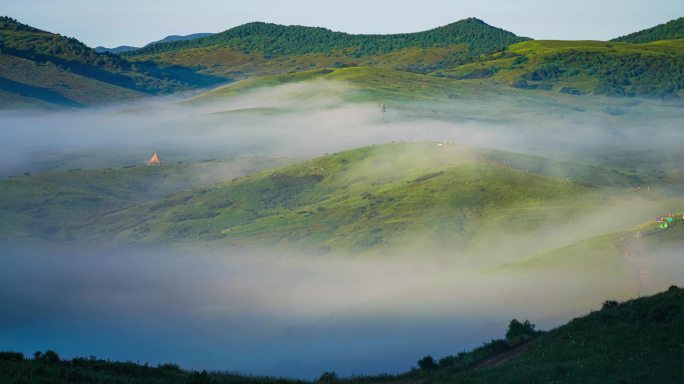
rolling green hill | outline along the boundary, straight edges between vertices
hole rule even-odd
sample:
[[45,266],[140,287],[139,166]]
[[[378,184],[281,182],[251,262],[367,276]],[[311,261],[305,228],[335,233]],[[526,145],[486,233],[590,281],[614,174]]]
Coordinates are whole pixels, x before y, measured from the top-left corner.
[[[474,350],[444,357],[436,361],[430,357],[419,361],[421,367],[403,374],[339,379],[332,373],[322,375],[318,382],[361,383],[525,383],[680,383],[684,378],[682,347],[684,343],[684,290],[673,285],[666,292],[621,303],[611,300],[604,302],[602,309],[572,320],[564,325],[546,332],[537,333],[513,332],[519,328],[510,326],[505,339],[493,340]],[[236,374],[186,371],[173,364],[168,364],[152,367],[131,363],[109,362],[91,357],[62,361],[54,351],[43,353],[37,352],[33,359],[27,359],[20,353],[0,352],[0,379],[7,384],[28,383],[89,383],[93,382],[150,384],[155,383],[305,383],[301,381],[265,377],[243,376]]]
[[[210,170],[221,166],[221,162],[170,165],[159,168],[140,167],[43,173],[0,181],[0,211],[5,219],[0,226],[1,239],[8,241],[25,238],[92,242],[107,244],[214,242],[222,244],[313,249],[319,251],[381,251],[404,245],[429,243],[436,247],[451,246],[483,250],[492,244],[546,227],[562,225],[608,204],[622,201],[627,208],[639,198],[656,212],[670,203],[661,196],[630,191],[631,187],[648,183],[654,187],[667,182],[656,174],[591,166],[511,153],[432,142],[428,143],[396,143],[359,148],[225,181]],[[278,160],[263,159],[248,160],[245,170],[259,171],[278,164]],[[543,249],[520,247],[522,257]],[[674,191],[680,184],[663,184]]]
[[[337,249],[358,251],[397,244],[411,233],[453,240],[473,241],[488,224],[487,217],[528,213],[525,220],[519,219],[517,229],[538,227],[542,220],[572,214],[573,209],[562,207],[561,201],[576,208],[574,213],[591,205],[594,199],[589,188],[570,182],[529,174],[488,163],[476,151],[457,147],[437,147],[435,143],[419,144],[392,144],[363,148],[315,159],[278,170],[261,173],[227,183],[175,195],[164,200],[107,216],[98,229],[88,231],[91,235],[106,236],[116,233],[115,242],[156,242],[210,240],[222,240],[241,245],[295,245],[322,250]],[[547,210],[541,207],[529,216],[528,208],[533,205],[540,206],[554,201]]]
[[607,177],[615,181],[614,187],[623,188],[633,182],[628,174],[576,165],[575,180],[553,177],[557,166],[539,167],[540,175],[514,167],[516,158],[525,166],[545,163],[541,158],[534,160],[494,151],[490,152],[452,145],[439,147],[436,143],[408,144],[395,143],[368,147],[326,156],[279,169],[266,171],[209,187],[178,193],[163,199],[106,215],[87,228],[69,227],[60,234],[67,237],[113,243],[202,242],[212,241],[227,242],[236,245],[302,247],[319,251],[338,250],[357,251],[386,249],[408,241],[407,234],[414,233],[435,244],[458,243],[466,247],[486,246],[490,236],[511,236],[540,228],[551,223],[560,223],[605,204],[612,195],[618,196],[624,193],[619,189],[605,193],[589,184]]
[[679,18],[660,25],[611,40],[615,42],[644,43],[652,42],[662,40],[672,40],[684,38],[684,17]]
[[[405,101],[428,101],[452,98],[476,98],[483,95],[496,93],[500,89],[492,84],[485,84],[469,81],[461,81],[390,69],[360,66],[347,68],[317,69],[283,74],[263,76],[257,76],[213,89],[196,96],[190,102],[197,103],[220,100],[224,97],[235,96],[239,95],[243,92],[258,89],[264,89],[284,84],[313,83],[318,80],[340,82],[353,86],[349,89],[343,88],[340,96],[351,102]],[[524,96],[528,93],[512,88],[510,93]],[[302,92],[312,92],[310,89]]]
[[0,102],[0,107],[17,107],[34,105],[79,107],[93,104],[134,99],[147,95],[171,93],[217,83],[225,80],[195,73],[194,70],[177,66],[161,67],[152,63],[141,63],[133,64],[115,55],[104,53],[97,53],[77,40],[37,29],[20,23],[8,17],[1,17],[0,22]]

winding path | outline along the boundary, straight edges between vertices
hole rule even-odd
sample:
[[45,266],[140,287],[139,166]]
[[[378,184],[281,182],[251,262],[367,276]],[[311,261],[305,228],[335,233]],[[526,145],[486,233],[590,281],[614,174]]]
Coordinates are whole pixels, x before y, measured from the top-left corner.
[[638,238],[635,238],[630,241],[620,241],[624,252],[624,257],[633,269],[638,281],[638,292],[640,296],[647,295],[653,293],[653,281],[651,272],[647,264],[644,259],[631,243],[633,241],[638,241]]
[[470,369],[477,369],[494,367],[502,364],[508,361],[518,355],[527,351],[530,346],[530,341],[520,345],[511,350],[504,352],[493,357],[487,359],[475,365]]

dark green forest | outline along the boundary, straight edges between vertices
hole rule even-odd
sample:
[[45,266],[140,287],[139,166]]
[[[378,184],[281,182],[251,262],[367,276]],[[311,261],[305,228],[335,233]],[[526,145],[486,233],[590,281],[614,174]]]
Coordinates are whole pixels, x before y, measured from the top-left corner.
[[593,93],[614,96],[651,96],[663,98],[674,97],[678,91],[684,89],[684,57],[663,55],[658,56],[635,54],[624,54],[620,55],[600,52],[565,52],[546,57],[542,66],[525,75],[525,80],[538,81],[551,81],[570,78],[582,74],[594,77],[599,81]]
[[462,44],[467,46],[466,55],[472,56],[504,49],[509,45],[530,39],[517,36],[502,29],[490,26],[478,19],[471,18],[424,32],[387,35],[354,35],[321,28],[298,26],[287,26],[257,22],[242,25],[208,37],[193,40],[154,44],[134,52],[126,53],[125,56],[134,56],[173,51],[182,49],[215,46],[230,46],[242,52],[261,52],[267,57],[316,53],[342,52],[353,57],[361,57],[370,55],[385,54],[402,49],[413,48],[447,47]]

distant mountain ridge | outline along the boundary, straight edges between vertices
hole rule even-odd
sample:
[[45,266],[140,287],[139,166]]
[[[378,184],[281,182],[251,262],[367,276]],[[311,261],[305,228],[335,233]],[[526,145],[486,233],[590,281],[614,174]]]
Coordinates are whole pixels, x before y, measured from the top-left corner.
[[119,54],[125,52],[133,51],[139,49],[139,47],[127,46],[120,46],[113,48],[109,48],[101,46],[98,46],[94,48],[95,52],[100,53],[106,53]]
[[[212,33],[194,33],[196,34],[184,35],[170,35],[160,40],[149,43],[144,46],[147,46],[163,43],[191,40],[206,37],[212,35]],[[140,47],[128,46],[124,45],[113,48],[108,48],[103,46],[99,46],[93,49],[98,53],[108,53],[117,54],[134,51],[140,49]]]
[[213,35],[213,33],[194,33],[196,34],[182,35],[170,35],[160,40],[150,43],[145,46],[148,46],[154,44],[166,43],[171,42],[192,40],[209,36]]

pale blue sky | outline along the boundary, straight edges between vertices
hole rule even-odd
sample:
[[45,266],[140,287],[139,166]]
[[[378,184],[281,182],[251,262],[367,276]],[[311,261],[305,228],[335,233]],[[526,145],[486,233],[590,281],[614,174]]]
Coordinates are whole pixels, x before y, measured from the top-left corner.
[[219,32],[250,21],[263,21],[285,24],[320,26],[351,33],[389,33],[421,31],[469,17],[475,17],[518,34],[538,39],[607,39],[656,25],[684,15],[684,0],[575,0],[571,1],[525,0],[508,1],[500,0],[419,0],[405,1],[337,0],[333,1],[313,0],[280,1],[276,0],[121,0],[113,1],[91,0],[3,0],[0,12],[36,27],[76,38],[91,46],[143,45],[171,34],[187,34],[201,32]]

